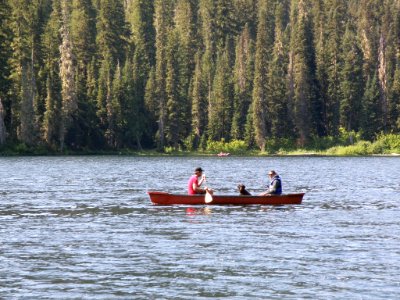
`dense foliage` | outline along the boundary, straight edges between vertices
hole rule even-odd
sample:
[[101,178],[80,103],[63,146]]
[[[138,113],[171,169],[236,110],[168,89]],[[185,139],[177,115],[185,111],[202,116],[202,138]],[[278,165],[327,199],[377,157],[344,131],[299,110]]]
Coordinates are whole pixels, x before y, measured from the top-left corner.
[[224,150],[257,148],[263,151],[288,147],[311,147],[317,141],[338,141],[347,131],[349,143],[356,142],[355,136],[372,141],[379,134],[400,134],[400,0],[111,0],[0,0],[0,145],[14,145],[59,151],[69,150],[109,150],[150,148],[167,149],[220,149]]

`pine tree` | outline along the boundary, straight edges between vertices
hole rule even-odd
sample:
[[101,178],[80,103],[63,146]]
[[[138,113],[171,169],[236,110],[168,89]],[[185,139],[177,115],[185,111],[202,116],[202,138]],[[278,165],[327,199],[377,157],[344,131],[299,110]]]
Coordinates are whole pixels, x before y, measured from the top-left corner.
[[73,51],[76,63],[75,82],[76,86],[77,104],[78,108],[74,122],[71,126],[71,141],[78,149],[92,144],[92,139],[96,137],[95,130],[97,122],[95,112],[95,102],[96,96],[92,94],[95,89],[93,86],[95,66],[96,54],[96,12],[91,0],[73,0],[71,3],[71,24],[70,29],[71,41],[73,45]]
[[195,149],[199,147],[200,141],[205,132],[207,121],[207,102],[205,96],[204,84],[202,72],[201,55],[199,51],[195,57],[196,65],[193,78],[192,77],[191,100],[191,121],[192,133],[194,137],[193,146]]
[[114,149],[118,149],[123,145],[122,140],[122,130],[124,121],[122,115],[122,107],[124,107],[124,89],[122,83],[121,69],[119,63],[117,66],[112,83],[109,97],[106,105],[107,111],[107,128],[105,134],[106,140],[109,147]]
[[382,115],[380,103],[380,95],[377,77],[376,73],[373,77],[368,79],[363,97],[363,105],[362,116],[361,120],[363,131],[363,138],[370,140],[372,140],[378,132],[379,133],[382,129]]
[[62,102],[61,109],[60,139],[60,149],[63,150],[64,146],[65,138],[73,122],[77,109],[77,102],[75,78],[76,67],[74,63],[73,47],[70,34],[70,8],[67,0],[61,0],[62,23],[61,32],[62,43],[60,46],[60,70]]
[[157,132],[157,128],[156,123],[158,112],[158,105],[157,101],[158,101],[156,90],[156,81],[155,68],[153,67],[149,73],[149,77],[146,83],[144,100],[144,104],[147,118],[146,118],[149,125],[145,131],[145,134],[150,140],[155,141],[155,136]]
[[195,8],[194,1],[188,0],[178,0],[176,5],[174,19],[175,29],[177,36],[177,43],[179,43],[179,48],[177,48],[178,61],[179,65],[179,92],[181,100],[182,110],[182,118],[181,122],[182,132],[182,138],[190,134],[191,119],[190,95],[189,96],[190,88],[190,80],[194,71],[195,63],[194,59],[196,51],[196,47],[198,44],[198,36],[195,28],[196,22],[196,16],[194,10]]
[[270,132],[270,126],[268,116],[269,112],[268,109],[268,88],[267,84],[268,80],[267,76],[269,67],[269,63],[271,59],[271,54],[274,41],[274,30],[273,7],[268,0],[261,8],[258,19],[257,36],[256,42],[255,59],[254,84],[252,102],[253,117],[255,138],[258,146],[262,152],[265,150],[265,145],[266,139]]
[[232,1],[235,9],[234,16],[237,24],[237,28],[240,29],[245,30],[245,27],[247,27],[250,33],[252,39],[254,39],[257,25],[257,13],[258,5],[257,0],[235,0],[237,1]]
[[135,63],[132,64],[130,60],[127,60],[122,71],[122,85],[124,88],[124,101],[121,107],[123,119],[124,144],[128,147],[132,147],[135,145],[137,149],[142,150],[142,138],[146,131],[147,125],[151,122],[148,118],[149,114],[145,110],[144,96],[142,93],[143,88],[138,86],[138,79],[134,76],[140,73],[138,69],[142,67]]
[[291,102],[291,106],[298,135],[298,144],[302,146],[306,145],[310,138],[315,133],[320,134],[321,121],[318,88],[316,80],[316,75],[315,54],[312,30],[311,16],[309,10],[304,0],[292,1],[291,20],[292,24],[291,33],[289,72],[289,93],[292,97]]
[[101,127],[98,110],[98,94],[99,84],[96,64],[98,63],[94,56],[87,67],[87,73],[85,91],[82,91],[84,97],[78,102],[79,112],[78,116],[79,120],[79,124],[80,136],[83,146],[89,149],[98,149],[104,146],[104,133]]
[[199,22],[201,25],[201,29],[200,31],[202,39],[203,45],[204,50],[212,61],[215,61],[217,40],[215,32],[216,32],[216,26],[215,15],[216,11],[215,4],[215,0],[199,0]]
[[249,110],[246,119],[245,129],[244,140],[249,150],[255,147],[256,147],[256,140],[254,126],[253,116],[254,116],[252,104],[250,104]]
[[7,121],[6,116],[11,114],[10,106],[10,101],[7,96],[8,92],[11,87],[11,83],[9,79],[10,73],[10,67],[8,62],[12,55],[11,51],[11,44],[12,34],[10,26],[10,21],[9,14],[10,8],[6,0],[0,0],[0,107],[0,146],[5,143],[6,139],[6,124],[9,125],[9,118]]
[[173,30],[169,33],[166,51],[167,60],[166,71],[167,76],[166,79],[166,98],[167,112],[165,128],[166,139],[166,143],[178,150],[180,143],[183,139],[184,128],[183,124],[184,116],[184,108],[182,96],[180,92],[181,87],[180,76],[179,46],[180,48],[178,33]]
[[230,40],[226,37],[232,37],[237,34],[238,29],[238,25],[234,15],[235,10],[234,9],[233,1],[229,0],[219,0],[215,2],[215,35],[216,45],[217,51],[223,51],[227,46],[226,42]]
[[342,67],[340,72],[341,82],[341,90],[342,100],[340,104],[340,125],[348,131],[358,131],[359,127],[361,107],[363,91],[362,55],[360,48],[359,48],[354,34],[350,26],[347,26],[343,39],[342,52],[343,67]]
[[11,127],[12,133],[17,133],[18,140],[28,145],[34,146],[37,141],[38,135],[38,128],[37,128],[34,103],[37,91],[36,80],[36,73],[34,67],[36,63],[36,55],[35,51],[36,47],[35,30],[34,26],[38,17],[38,5],[37,1],[18,0],[10,2],[12,11],[11,22],[11,26],[13,33],[13,39],[11,46],[13,52],[13,56],[11,60],[11,78],[13,82],[13,101],[11,105],[11,111],[12,117]]
[[288,61],[286,56],[287,50],[288,38],[285,30],[287,26],[288,18],[288,8],[281,3],[279,3],[276,8],[275,15],[275,39],[270,66],[268,73],[268,106],[271,107],[270,114],[271,136],[276,138],[291,137],[294,132],[293,124],[289,115],[289,110],[287,98],[287,85],[286,81]]
[[163,150],[166,144],[165,135],[167,116],[167,105],[166,101],[167,97],[166,92],[166,69],[167,59],[166,55],[167,35],[168,31],[171,27],[172,19],[172,3],[161,0],[157,0],[155,3],[155,10],[156,48],[156,67],[155,71],[156,93],[158,128],[157,139],[158,149]]
[[96,114],[99,120],[99,124],[101,135],[105,136],[105,133],[108,127],[107,107],[111,100],[112,73],[110,64],[110,60],[106,59],[102,61],[97,82],[97,98],[96,103],[97,109]]
[[[74,53],[78,66],[78,71],[86,75],[88,66],[91,63],[96,51],[96,22],[95,24],[96,13],[92,4],[91,0],[72,0],[71,7],[71,28],[70,30],[71,40],[74,46]],[[81,77],[85,79],[86,76]]]
[[[126,9],[127,17],[127,22],[129,22],[132,34],[131,39],[132,50],[127,53],[128,61],[124,68],[124,85],[129,87],[126,91],[127,95],[129,111],[126,116],[128,124],[127,133],[128,144],[131,145],[135,144],[140,150],[142,146],[141,140],[148,135],[153,138],[154,133],[152,132],[153,128],[152,124],[156,123],[155,110],[146,113],[145,103],[146,85],[151,67],[155,65],[155,29],[153,25],[154,9],[154,1],[134,0],[129,2]],[[127,82],[128,78],[134,82]],[[125,72],[133,72],[129,75]],[[151,91],[150,94],[155,91]]]
[[136,49],[139,48],[141,49],[141,59],[144,63],[148,73],[150,66],[155,66],[155,29],[153,24],[154,14],[154,1],[142,0],[132,0],[127,2],[126,15],[127,21],[130,25],[130,30],[132,34],[132,41]]
[[234,105],[233,109],[232,132],[231,134],[233,139],[238,139],[240,140],[244,138],[246,120],[250,104],[251,104],[251,94],[253,86],[254,60],[253,61],[254,53],[254,47],[252,39],[251,39],[249,26],[246,25],[244,30],[237,40],[236,51],[236,56],[234,70]]
[[217,58],[216,71],[213,84],[212,96],[208,113],[209,118],[208,129],[208,135],[210,139],[219,141],[223,140],[228,141],[230,138],[232,120],[233,94],[233,88],[232,75],[229,63],[229,55],[227,47]]
[[391,92],[392,100],[392,104],[393,106],[391,112],[392,110],[392,118],[394,122],[393,129],[394,132],[399,133],[400,131],[400,67],[398,66],[395,71],[394,78],[393,77],[392,94]]
[[1,98],[0,96],[0,148],[4,143],[5,145],[6,137],[6,129],[5,125],[4,120],[5,113]]
[[358,19],[356,24],[358,28],[357,29],[357,35],[360,42],[360,48],[363,54],[363,70],[364,78],[367,78],[369,76],[373,77],[377,67],[378,58],[379,36],[379,32],[377,23],[380,19],[380,15],[382,12],[383,5],[381,0],[360,0],[357,4]]
[[124,63],[127,43],[126,42],[129,35],[129,28],[125,20],[125,13],[122,0],[100,0],[99,3],[100,4],[97,23],[97,34],[96,41],[100,60],[110,59],[110,65],[114,70],[118,62],[120,63]]
[[42,131],[42,138],[49,147],[56,149],[60,144],[60,131],[61,109],[61,90],[60,67],[59,61],[60,57],[60,51],[59,47],[61,44],[60,26],[62,21],[60,1],[53,1],[52,10],[50,18],[46,26],[44,34],[42,38],[42,44],[44,56],[44,67],[43,72],[47,77],[46,81],[45,110],[41,129]]
[[380,34],[378,52],[378,57],[379,65],[378,70],[380,87],[382,112],[383,114],[384,132],[392,132],[396,127],[397,112],[396,111],[396,96],[394,95],[392,86],[395,80],[395,73],[397,68],[399,51],[400,18],[400,1],[387,0],[382,7],[382,13],[380,29]]
[[388,114],[390,130],[394,132],[399,132],[400,127],[397,121],[400,116],[399,112],[400,112],[400,64],[400,1],[393,1],[392,5],[388,7],[386,11],[387,15],[391,16],[389,28],[391,29],[386,30],[390,33],[387,44],[389,63],[388,73],[390,74],[387,84],[388,84],[388,92],[389,112]]
[[318,66],[318,79],[321,84],[321,95],[324,100],[322,111],[326,131],[327,135],[336,136],[339,134],[340,80],[339,75],[340,65],[341,41],[345,29],[343,24],[346,17],[345,11],[347,6],[345,0],[332,0],[330,1],[322,1],[320,11],[318,17],[319,30],[316,36],[318,40],[317,52]]
[[196,18],[193,5],[190,0],[178,0],[176,5],[175,12],[174,21],[175,25],[175,29],[179,38],[180,48],[182,55],[182,63],[184,67],[185,65],[187,70],[182,70],[183,77],[186,77],[186,83],[184,84],[184,88],[188,88],[189,77],[194,69],[195,62],[194,59],[196,51],[196,47],[198,46],[198,37],[195,26]]
[[59,129],[60,122],[59,124],[60,114],[60,106],[61,102],[59,98],[54,93],[54,83],[49,75],[46,85],[47,86],[46,107],[44,116],[43,129],[43,139],[50,147],[55,148],[58,144],[60,140],[59,139],[60,127]]

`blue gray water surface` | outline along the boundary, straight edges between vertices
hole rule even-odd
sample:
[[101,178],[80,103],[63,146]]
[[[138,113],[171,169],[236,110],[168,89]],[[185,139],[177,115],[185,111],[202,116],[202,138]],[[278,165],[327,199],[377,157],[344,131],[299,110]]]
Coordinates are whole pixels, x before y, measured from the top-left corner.
[[[337,158],[321,157],[274,157],[252,158],[234,157],[216,158],[95,156],[91,157],[44,157],[0,158],[0,299],[327,299],[400,299],[400,157]],[[266,174],[269,169],[274,169],[283,176],[284,192],[306,192],[302,205],[273,207],[269,206],[179,206],[161,207],[152,205],[145,191],[156,190],[185,193],[188,178],[197,165],[205,169],[208,184],[220,194],[237,194],[236,185],[243,182],[251,193],[259,193],[268,184]]]

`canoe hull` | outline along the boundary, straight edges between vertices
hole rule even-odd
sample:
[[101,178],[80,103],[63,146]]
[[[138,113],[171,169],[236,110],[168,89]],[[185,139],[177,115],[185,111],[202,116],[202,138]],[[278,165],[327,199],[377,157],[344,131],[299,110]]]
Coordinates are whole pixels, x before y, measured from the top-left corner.
[[[262,196],[252,196],[230,195],[213,195],[213,201],[207,205],[272,205],[278,205],[301,204],[304,194],[305,193],[296,193],[294,194]],[[148,191],[150,199],[154,205],[205,205],[205,195],[195,195],[175,194],[171,194],[166,192],[152,191]]]

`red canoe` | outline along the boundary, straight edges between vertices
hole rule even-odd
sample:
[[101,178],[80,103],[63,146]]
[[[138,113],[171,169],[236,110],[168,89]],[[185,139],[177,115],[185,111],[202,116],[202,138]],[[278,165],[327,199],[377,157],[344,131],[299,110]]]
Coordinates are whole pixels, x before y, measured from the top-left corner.
[[278,205],[297,204],[301,204],[304,194],[305,193],[299,193],[279,195],[263,196],[253,196],[231,195],[213,195],[213,200],[209,203],[205,203],[205,195],[170,194],[166,192],[150,191],[148,193],[153,204],[156,205],[227,205],[253,205],[257,204],[266,205]]

